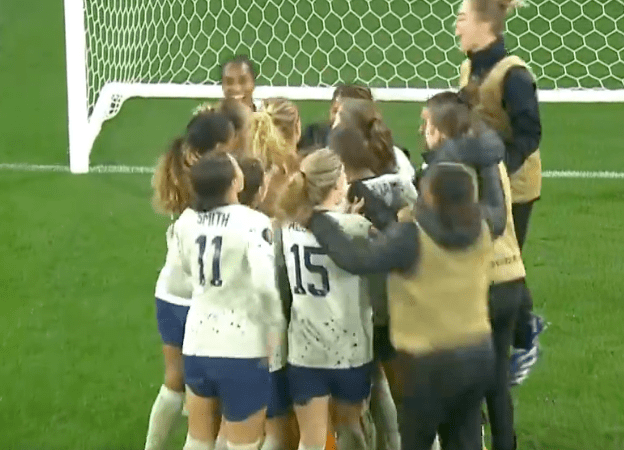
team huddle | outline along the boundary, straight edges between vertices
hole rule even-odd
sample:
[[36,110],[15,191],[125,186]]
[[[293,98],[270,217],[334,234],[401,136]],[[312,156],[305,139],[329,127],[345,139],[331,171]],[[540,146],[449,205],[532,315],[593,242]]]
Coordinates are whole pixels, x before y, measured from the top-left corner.
[[[223,99],[215,105],[203,104],[194,111],[185,130],[160,159],[152,182],[155,210],[173,217],[167,233],[167,255],[155,288],[157,321],[163,344],[166,377],[151,412],[145,450],[163,450],[183,410],[189,415],[185,450],[323,450],[330,434],[339,450],[483,449],[483,407],[485,403],[494,450],[517,448],[510,387],[524,382],[537,357],[537,339],[543,320],[534,314],[521,253],[532,203],[540,196],[539,117],[533,77],[521,59],[506,54],[497,24],[502,18],[482,8],[493,3],[506,12],[510,1],[466,0],[458,17],[457,32],[469,57],[462,67],[459,91],[446,91],[429,98],[422,111],[423,164],[415,171],[407,151],[396,145],[368,86],[344,84],[335,88],[327,123],[312,124],[303,130],[297,106],[283,97],[254,101],[255,69],[248,57],[237,57],[222,66]],[[494,39],[482,46],[469,30],[475,20],[486,17]],[[526,99],[527,82],[536,100]]]

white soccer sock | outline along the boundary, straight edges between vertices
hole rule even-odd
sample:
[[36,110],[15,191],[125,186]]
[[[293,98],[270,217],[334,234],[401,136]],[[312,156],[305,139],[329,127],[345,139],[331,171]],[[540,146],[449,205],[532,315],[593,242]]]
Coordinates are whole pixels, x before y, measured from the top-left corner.
[[375,371],[372,387],[370,406],[378,437],[378,442],[383,442],[384,447],[377,450],[400,450],[401,447],[396,406],[392,397],[388,380],[383,372],[379,369]]
[[174,391],[162,385],[152,408],[149,420],[148,430],[146,439],[145,450],[163,450],[166,443],[178,420],[181,416],[182,407],[184,399],[184,393]]
[[228,441],[227,445],[228,449],[229,450],[258,450],[260,446],[260,440],[250,444],[234,444]]
[[200,441],[190,436],[188,433],[187,435],[186,441],[184,445],[183,450],[214,450],[215,443],[213,442]]
[[280,440],[275,438],[275,437],[270,435],[266,435],[266,436],[263,443],[261,447],[261,450],[283,450],[283,444]]
[[439,438],[439,435],[436,434],[436,437],[432,446],[432,450],[441,450],[441,446]]

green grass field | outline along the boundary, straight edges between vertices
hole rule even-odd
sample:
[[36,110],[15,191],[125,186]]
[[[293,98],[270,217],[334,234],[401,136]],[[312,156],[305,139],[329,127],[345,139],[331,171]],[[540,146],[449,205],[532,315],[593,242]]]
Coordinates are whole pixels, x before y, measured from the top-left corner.
[[[42,449],[142,449],[149,410],[162,380],[160,343],[154,320],[153,285],[164,258],[166,218],[155,216],[150,207],[149,175],[34,173],[0,171],[0,255],[0,450]],[[624,314],[621,304],[624,264],[619,250],[624,247],[624,185],[621,179],[550,179],[544,179],[543,198],[536,206],[525,254],[529,280],[538,310],[553,324],[542,337],[544,355],[527,383],[516,390],[520,450],[620,450],[624,448],[624,396],[620,377],[624,372]],[[62,2],[37,0],[32,4],[9,0],[0,5],[0,163],[67,164],[66,96],[63,41]],[[546,105],[542,109],[544,128],[543,155],[545,170],[624,171],[621,144],[622,105]],[[187,100],[130,100],[115,119],[106,123],[93,151],[92,163],[151,165],[173,135],[181,131],[195,102]],[[417,150],[417,103],[383,104],[384,112],[398,142]],[[300,102],[301,114],[306,122],[326,117],[327,103]]]

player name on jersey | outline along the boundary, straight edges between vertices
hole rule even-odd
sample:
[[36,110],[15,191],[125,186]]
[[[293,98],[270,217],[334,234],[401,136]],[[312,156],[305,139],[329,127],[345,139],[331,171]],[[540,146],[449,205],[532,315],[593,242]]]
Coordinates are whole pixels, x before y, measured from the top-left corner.
[[218,211],[209,211],[211,212],[199,213],[197,217],[197,222],[199,225],[214,226],[226,227],[228,224],[230,218],[230,214]]
[[294,222],[288,224],[288,230],[302,232],[308,232],[308,230],[299,224]]

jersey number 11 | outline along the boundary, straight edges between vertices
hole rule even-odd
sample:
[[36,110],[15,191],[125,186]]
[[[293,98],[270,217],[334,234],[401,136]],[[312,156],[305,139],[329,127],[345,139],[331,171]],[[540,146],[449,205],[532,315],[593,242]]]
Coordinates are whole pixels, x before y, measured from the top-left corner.
[[[214,248],[214,252],[212,260],[212,278],[210,281],[210,285],[216,287],[220,287],[223,283],[220,272],[220,263],[222,244],[222,236],[215,236],[211,243]],[[199,247],[198,263],[199,265],[199,282],[203,287],[206,283],[204,269],[204,256],[206,249],[207,239],[205,235],[201,235],[195,240]]]

